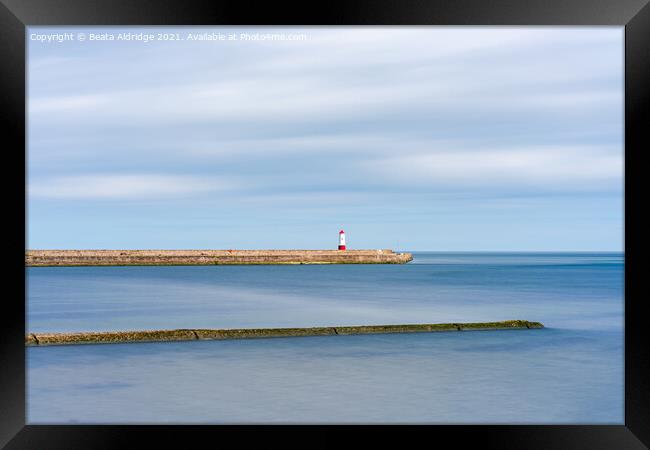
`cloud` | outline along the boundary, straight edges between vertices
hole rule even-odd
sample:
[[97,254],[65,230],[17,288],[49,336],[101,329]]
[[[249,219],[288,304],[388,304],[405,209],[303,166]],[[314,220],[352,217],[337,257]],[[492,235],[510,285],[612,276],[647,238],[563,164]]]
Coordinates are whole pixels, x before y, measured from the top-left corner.
[[[574,31],[515,28],[487,29],[380,28],[363,30],[342,28],[325,31],[317,28],[295,29],[291,32],[306,31],[313,38],[305,42],[213,44],[209,47],[186,42],[174,48],[165,43],[164,58],[153,44],[149,54],[143,54],[134,46],[110,53],[104,59],[91,55],[46,71],[30,70],[30,114],[48,121],[97,125],[120,123],[143,126],[177,125],[185,123],[249,123],[252,129],[258,123],[283,121],[297,123],[308,121],[332,122],[368,120],[381,116],[464,113],[523,113],[540,112],[558,117],[579,113],[610,110],[622,104],[622,62],[612,58],[620,49],[612,45],[612,30],[581,33]],[[161,64],[173,56],[176,65]],[[117,74],[129,73],[128,83]],[[62,114],[53,116],[49,113],[57,110]]]
[[95,111],[95,109],[101,106],[110,104],[110,98],[106,95],[99,94],[97,95],[74,95],[55,97],[49,97],[29,99],[28,110],[30,114],[46,113],[77,112],[85,114]]
[[28,195],[32,197],[59,199],[144,199],[185,196],[200,193],[225,189],[231,187],[218,180],[212,180],[191,176],[143,174],[96,174],[94,175],[66,176],[49,178],[29,184]]
[[459,187],[501,186],[520,187],[535,187],[549,189],[586,189],[611,188],[613,183],[621,184],[623,176],[623,156],[619,151],[595,147],[576,146],[572,147],[550,146],[532,146],[519,148],[465,150],[443,150],[433,149],[427,153],[404,155],[381,158],[361,163],[362,168],[379,176],[383,182],[391,182],[404,185]]

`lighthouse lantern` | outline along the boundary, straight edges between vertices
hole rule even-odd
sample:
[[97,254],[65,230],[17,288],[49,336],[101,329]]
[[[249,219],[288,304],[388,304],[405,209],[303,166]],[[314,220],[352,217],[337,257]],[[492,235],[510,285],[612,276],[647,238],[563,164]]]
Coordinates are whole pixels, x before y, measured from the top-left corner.
[[338,250],[346,250],[345,232],[342,229],[339,233],[339,241]]

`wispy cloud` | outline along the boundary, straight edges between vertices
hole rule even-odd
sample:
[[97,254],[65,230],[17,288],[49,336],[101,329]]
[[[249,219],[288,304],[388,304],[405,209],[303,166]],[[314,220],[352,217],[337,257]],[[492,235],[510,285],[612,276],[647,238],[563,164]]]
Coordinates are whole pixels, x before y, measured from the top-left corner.
[[95,174],[87,175],[55,177],[39,180],[29,185],[28,190],[28,196],[38,198],[67,199],[144,199],[174,197],[179,197],[211,191],[223,190],[231,186],[218,180],[210,180],[203,178],[191,176],[139,174]]
[[621,183],[623,172],[623,157],[617,150],[580,146],[568,147],[548,146],[519,148],[460,150],[433,149],[426,153],[387,157],[362,163],[362,167],[382,177],[385,182],[394,182],[405,185],[452,186],[468,188],[491,186],[509,186],[513,188],[534,187],[550,190],[575,189],[612,189],[612,183]]
[[[402,29],[393,27],[367,30],[337,29],[329,31],[304,29],[313,38],[303,43],[242,43],[201,46],[165,47],[180,59],[175,67],[161,66],[162,57],[152,42],[149,56],[140,53],[137,46],[122,50],[115,59],[86,55],[75,64],[67,63],[48,69],[47,79],[62,94],[52,98],[40,89],[44,74],[34,73],[29,108],[34,114],[47,113],[57,108],[70,114],[47,118],[55,121],[72,119],[89,124],[122,121],[141,125],[220,121],[316,121],[367,120],[377,116],[409,111],[415,114],[449,114],[454,111],[512,112],[549,112],[562,116],[592,108],[616,105],[620,85],[602,82],[619,79],[623,61],[611,60],[621,49],[611,45],[603,31],[582,34],[572,30],[558,30],[549,37],[549,31],[530,29]],[[123,70],[131,75],[128,83],[111,75],[115,70]],[[72,85],[68,72],[72,65],[81,73]],[[92,93],[80,97],[79,91]]]
[[108,105],[111,103],[108,95],[96,94],[91,95],[72,95],[56,97],[30,98],[28,103],[30,114],[48,113],[49,114],[53,113],[78,112],[82,114],[92,113],[97,108],[102,105]]

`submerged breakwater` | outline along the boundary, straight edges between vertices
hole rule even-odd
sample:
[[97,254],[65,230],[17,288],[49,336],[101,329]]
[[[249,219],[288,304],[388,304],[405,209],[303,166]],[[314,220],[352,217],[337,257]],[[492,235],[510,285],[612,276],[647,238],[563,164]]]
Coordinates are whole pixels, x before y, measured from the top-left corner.
[[271,264],[404,264],[414,259],[410,253],[397,253],[387,249],[380,250],[28,250],[25,254],[25,266],[110,266],[143,265],[248,265]]
[[458,331],[543,328],[542,323],[519,320],[475,323],[421,324],[356,326],[295,328],[222,329],[192,329],[98,332],[56,333],[32,333],[26,336],[26,345],[53,345],[109,343],[148,342],[238,339],[251,338],[291,337],[310,336],[397,333]]

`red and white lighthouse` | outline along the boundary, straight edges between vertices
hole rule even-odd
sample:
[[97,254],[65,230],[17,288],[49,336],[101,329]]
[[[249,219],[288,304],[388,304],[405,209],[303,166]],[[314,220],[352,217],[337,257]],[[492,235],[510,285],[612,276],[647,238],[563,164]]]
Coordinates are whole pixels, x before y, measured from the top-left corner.
[[346,250],[345,232],[342,229],[339,233],[339,241],[338,250]]

